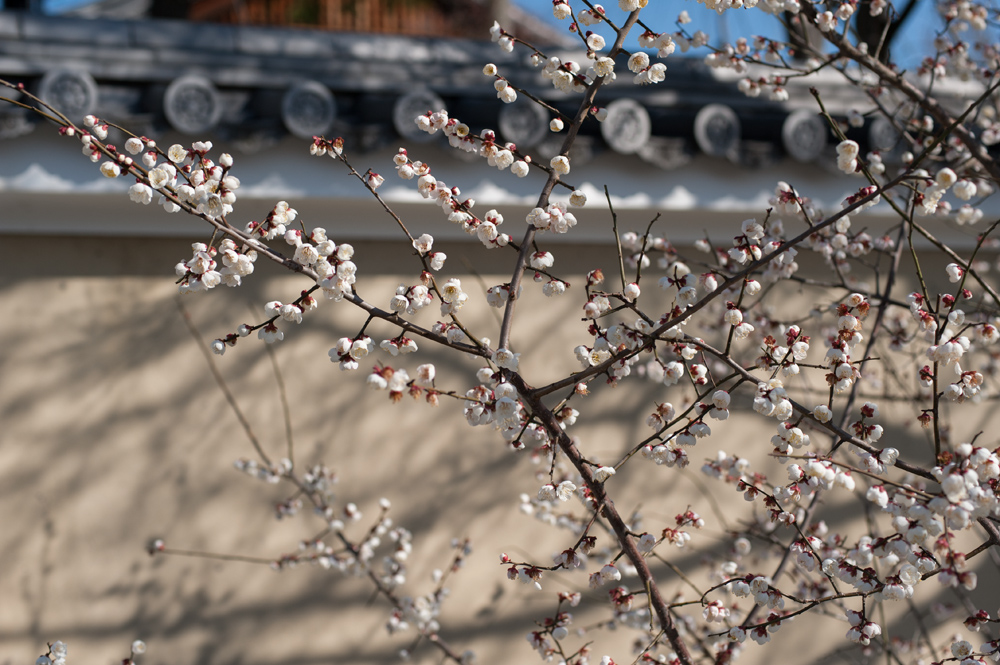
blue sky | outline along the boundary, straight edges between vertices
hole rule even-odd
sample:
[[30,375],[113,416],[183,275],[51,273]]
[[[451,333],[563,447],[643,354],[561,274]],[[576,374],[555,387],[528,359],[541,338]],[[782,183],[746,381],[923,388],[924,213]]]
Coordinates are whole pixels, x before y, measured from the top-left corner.
[[[673,32],[677,29],[675,22],[679,13],[685,9],[693,21],[685,27],[691,32],[700,29],[710,35],[713,44],[731,41],[740,36],[764,35],[784,39],[784,29],[776,18],[758,9],[749,10],[739,9],[726,11],[721,15],[692,0],[649,0],[649,5],[642,11],[643,22],[659,32]],[[894,58],[904,67],[912,68],[919,64],[921,59],[930,53],[934,37],[934,30],[941,25],[932,0],[918,0],[913,14],[908,19],[904,30],[897,39],[893,51]],[[551,0],[513,0],[517,4],[543,18],[552,25],[566,29],[570,21],[559,21],[552,16]],[[625,14],[619,10],[617,0],[603,0],[603,6],[610,19],[620,23]],[[575,9],[578,5],[570,0]]]
[[[649,5],[643,12],[643,21],[658,31],[675,31],[674,23],[679,12],[686,9],[693,20],[688,29],[702,29],[712,37],[713,43],[731,40],[742,35],[784,35],[783,31],[776,19],[759,10],[730,10],[720,16],[691,0],[650,0]],[[918,5],[914,15],[908,20],[906,29],[897,40],[894,52],[895,59],[906,68],[914,68],[930,49],[933,38],[933,31],[939,24],[932,0],[916,0]],[[551,14],[551,0],[512,0],[520,6],[536,14],[552,24],[565,29],[569,21],[558,21]],[[42,0],[46,11],[55,12],[86,4],[90,0]],[[619,20],[623,14],[617,9],[617,0],[605,0],[605,8],[610,18]]]

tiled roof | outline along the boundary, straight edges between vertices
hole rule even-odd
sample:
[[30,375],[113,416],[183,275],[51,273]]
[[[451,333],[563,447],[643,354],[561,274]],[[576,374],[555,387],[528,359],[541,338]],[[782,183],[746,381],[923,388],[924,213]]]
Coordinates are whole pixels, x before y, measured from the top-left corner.
[[[126,124],[152,136],[169,129],[200,137],[210,132],[236,141],[255,141],[288,133],[302,137],[325,133],[349,136],[366,149],[377,148],[392,130],[412,138],[413,127],[398,119],[443,105],[473,128],[498,127],[503,137],[545,155],[554,149],[554,137],[547,132],[548,114],[523,98],[509,107],[498,103],[490,82],[481,73],[482,64],[494,61],[508,79],[561,110],[572,110],[576,99],[557,91],[520,54],[506,54],[491,43],[159,20],[85,20],[0,11],[0,77],[21,81],[76,118],[91,112]],[[748,98],[736,89],[736,80],[723,80],[696,58],[671,57],[665,82],[649,86],[634,86],[623,63],[616,69],[623,73],[602,98],[609,109],[609,122],[585,125],[577,157],[597,148],[632,154],[661,168],[677,168],[699,152],[753,168],[786,156],[805,162],[818,158],[834,139],[814,111],[795,110],[812,102],[805,90],[790,87],[791,100],[783,103]],[[0,109],[0,138],[30,131],[30,120],[12,114]],[[833,107],[844,106],[844,86],[836,81]],[[865,149],[870,133],[856,132]],[[565,61],[574,55],[559,52]]]
[[[342,136],[355,163],[391,174],[393,153],[403,144],[415,158],[432,162],[435,174],[484,206],[501,208],[514,220],[537,202],[537,173],[522,179],[500,172],[473,155],[449,148],[439,137],[415,132],[414,116],[442,106],[477,131],[488,126],[526,153],[547,161],[558,149],[564,135],[548,131],[549,114],[520,96],[514,104],[501,104],[482,64],[493,61],[510,81],[562,111],[574,111],[577,98],[558,91],[517,51],[508,55],[491,43],[151,20],[84,20],[0,12],[0,77],[20,82],[78,119],[89,112],[165,143],[212,139],[236,156],[241,180],[241,209],[249,214],[287,198],[309,219],[319,220],[344,237],[378,239],[386,233],[382,225],[367,222],[373,213],[367,192],[331,175],[337,165],[308,156],[306,136]],[[786,102],[747,97],[738,90],[739,75],[708,68],[701,59],[671,56],[664,82],[636,87],[622,62],[618,80],[601,90],[600,103],[609,110],[606,122],[587,121],[570,156],[573,170],[566,180],[594,201],[579,212],[573,242],[606,240],[605,186],[617,212],[643,225],[658,217],[676,242],[691,242],[708,231],[725,235],[733,221],[765,214],[777,181],[787,181],[830,211],[860,184],[835,170],[835,137],[818,114],[808,86],[814,86],[835,118],[844,119],[848,109],[870,110],[873,103],[829,69],[805,82],[789,79]],[[13,107],[0,104],[0,196],[7,214],[0,217],[0,233],[36,233],[197,235],[197,225],[167,214],[137,215],[126,194],[127,179],[104,179],[70,142]],[[395,211],[438,238],[461,238],[465,235],[416,193],[410,182],[388,177],[380,193]],[[871,116],[862,127],[847,130],[863,149],[893,142],[895,129]],[[971,91],[934,87],[939,99],[957,109]],[[885,208],[865,212],[865,224],[876,230],[895,221]],[[579,62],[582,53],[546,53]]]

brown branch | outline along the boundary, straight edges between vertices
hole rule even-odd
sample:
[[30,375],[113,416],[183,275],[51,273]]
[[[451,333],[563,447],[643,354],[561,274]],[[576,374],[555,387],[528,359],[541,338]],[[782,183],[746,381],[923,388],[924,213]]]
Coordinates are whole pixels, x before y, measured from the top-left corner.
[[665,601],[643,555],[640,551],[628,527],[605,490],[604,483],[595,481],[591,468],[574,443],[562,428],[555,416],[542,402],[540,398],[532,394],[522,378],[517,373],[511,373],[510,379],[533,415],[555,439],[560,448],[583,478],[595,504],[601,507],[601,512],[611,527],[625,555],[635,568],[642,583],[647,588],[649,601],[672,648],[683,665],[692,665],[691,655],[671,616],[668,605]]

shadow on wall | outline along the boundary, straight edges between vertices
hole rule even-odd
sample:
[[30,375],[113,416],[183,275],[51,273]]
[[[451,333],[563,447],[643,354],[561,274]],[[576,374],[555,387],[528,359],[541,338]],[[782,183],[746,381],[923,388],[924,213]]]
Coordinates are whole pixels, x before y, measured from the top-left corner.
[[[179,316],[169,267],[190,255],[189,243],[162,240],[5,237],[0,247],[0,304],[8,314],[0,363],[0,415],[5,427],[0,452],[0,512],[6,516],[0,555],[10,573],[0,578],[0,643],[13,645],[10,663],[28,662],[51,640],[62,639],[91,662],[120,657],[137,636],[151,644],[146,663],[391,663],[410,642],[409,634],[386,638],[384,625],[390,611],[365,581],[310,567],[275,573],[253,564],[146,555],[143,548],[150,537],[163,537],[171,547],[272,558],[294,551],[323,526],[308,514],[276,522],[273,508],[288,492],[230,471],[233,460],[253,453]],[[555,609],[555,591],[576,590],[602,602],[608,590],[589,591],[584,574],[546,574],[542,593],[507,579],[497,554],[543,563],[575,539],[568,531],[548,528],[518,511],[518,495],[547,482],[547,464],[533,464],[530,451],[515,454],[488,428],[470,429],[461,422],[461,402],[444,399],[437,409],[406,398],[396,406],[364,386],[364,370],[345,376],[325,355],[339,336],[354,336],[365,319],[349,306],[325,303],[300,326],[285,325],[286,340],[276,348],[291,407],[297,465],[324,462],[338,472],[337,505],[352,501],[366,514],[353,533],[366,529],[382,495],[393,501],[392,518],[415,534],[409,592],[427,593],[432,570],[449,564],[451,538],[469,536],[476,551],[455,578],[442,620],[444,638],[479,653],[481,664],[536,658],[523,636]],[[637,463],[620,474],[622,512],[640,510],[651,532],[669,525],[686,502],[711,524],[698,535],[720,562],[733,555],[729,528],[754,518],[737,489],[707,480],[696,467],[720,448],[736,453],[769,440],[774,424],[749,413],[745,403],[692,456],[692,467],[680,474]],[[601,461],[612,461],[649,433],[642,421],[671,391],[639,379],[614,388],[595,384],[594,406],[572,430]],[[527,367],[542,359],[536,386],[575,367],[571,348],[586,339],[577,296],[546,300],[528,283],[522,313],[538,317],[515,340]],[[270,456],[281,457],[286,446],[280,399],[263,345],[252,338],[229,350],[217,363]],[[184,299],[206,339],[222,335],[252,318],[246,304],[291,299],[306,283],[263,265],[242,290]],[[854,661],[858,652],[843,650],[842,634],[804,616],[773,638],[781,652],[803,654],[789,663]],[[388,300],[412,259],[405,250],[358,244],[359,291],[378,305]],[[400,364],[436,363],[440,387],[464,392],[476,367],[422,343],[421,354]],[[557,256],[570,276],[598,266],[615,275],[614,255],[605,247],[564,248]],[[466,290],[505,281],[492,253],[479,253],[474,275],[460,275]],[[859,508],[832,499],[819,508],[831,530],[849,534]],[[624,630],[594,632],[594,653],[628,653],[632,635]],[[473,330],[495,335],[495,313],[470,305],[463,317]],[[670,550],[670,562],[680,570],[705,572],[700,550]],[[903,603],[888,607],[891,634],[907,635],[913,620]],[[935,603],[961,606],[961,598],[932,586],[917,602],[922,612]],[[679,598],[694,599],[691,590],[663,564],[655,564]],[[908,451],[926,450],[920,430],[891,444]],[[459,247],[443,246],[454,274],[462,272]],[[608,618],[607,612],[579,611],[577,626]],[[748,647],[744,662],[756,662],[769,652]],[[785,477],[779,464],[757,469],[776,479]],[[994,590],[984,569],[978,596]],[[391,333],[375,323],[369,331],[377,341]],[[900,405],[892,417],[909,418],[911,405]],[[427,663],[436,658],[425,645],[420,654]],[[429,326],[437,312],[422,313]]]
[[[149,537],[163,537],[172,547],[276,558],[315,534],[321,526],[308,515],[275,523],[274,504],[289,497],[285,491],[230,472],[233,460],[253,453],[177,313],[169,267],[190,255],[190,245],[173,240],[4,238],[0,301],[14,317],[4,336],[11,353],[0,355],[0,414],[5,424],[5,445],[0,448],[0,508],[11,517],[0,543],[0,556],[17,573],[0,580],[0,596],[17,600],[0,608],[0,641],[15,645],[18,663],[55,638],[69,641],[74,652],[116,657],[135,636],[151,642],[150,659],[205,663],[252,662],[392,662],[409,637],[385,638],[386,605],[372,599],[369,584],[313,568],[276,574],[241,563],[148,557],[143,550]],[[345,377],[325,354],[339,336],[354,335],[364,321],[352,308],[325,303],[315,316],[286,331],[287,341],[276,348],[292,409],[297,459],[301,465],[324,461],[339,472],[338,505],[352,501],[371,519],[381,495],[394,501],[393,520],[416,533],[412,580],[417,593],[431,590],[430,571],[448,563],[451,538],[470,536],[477,551],[457,579],[444,634],[460,647],[503,648],[514,639],[519,648],[535,614],[551,609],[535,591],[507,581],[495,557],[501,549],[542,557],[529,543],[552,542],[552,552],[565,547],[566,534],[553,536],[517,510],[519,492],[538,490],[522,457],[514,454],[490,430],[438,424],[440,418],[461,419],[459,402],[446,400],[436,409],[408,400],[395,406],[365,387],[363,373]],[[271,368],[260,343],[253,338],[232,349],[218,363],[269,454],[280,458],[285,448],[280,402]],[[304,284],[263,265],[241,292],[184,299],[208,340],[252,319],[245,303],[291,298]],[[384,274],[409,258],[358,246],[360,270],[378,274],[363,287],[377,301],[389,299],[400,277]],[[457,364],[429,348],[418,361],[437,363],[441,378],[463,391],[477,365]],[[41,248],[57,258],[43,277],[30,256]],[[540,324],[550,330],[569,310],[550,307]],[[492,312],[471,314],[471,325],[496,328]],[[532,609],[527,617],[520,608],[526,596]]]

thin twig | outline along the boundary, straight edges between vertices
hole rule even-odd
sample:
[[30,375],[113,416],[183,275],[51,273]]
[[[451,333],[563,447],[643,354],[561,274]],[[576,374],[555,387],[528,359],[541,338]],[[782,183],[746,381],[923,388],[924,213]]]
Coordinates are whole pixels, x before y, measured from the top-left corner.
[[263,462],[269,467],[273,466],[269,456],[265,453],[250,424],[240,408],[234,396],[216,365],[208,346],[204,341],[190,314],[178,296],[176,303],[186,327],[194,339],[199,350],[205,359],[210,371],[250,442]]

